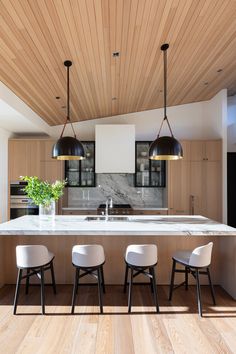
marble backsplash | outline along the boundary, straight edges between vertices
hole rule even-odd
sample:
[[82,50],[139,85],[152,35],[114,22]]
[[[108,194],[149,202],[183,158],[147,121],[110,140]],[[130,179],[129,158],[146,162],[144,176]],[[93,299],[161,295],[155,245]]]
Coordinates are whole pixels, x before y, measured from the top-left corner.
[[105,203],[108,196],[112,197],[114,203],[124,204],[128,203],[135,207],[166,207],[166,188],[138,188],[134,187],[134,174],[96,174],[97,182],[97,187],[91,188],[68,188],[68,206],[73,207],[87,206],[90,207],[97,207],[101,203]]

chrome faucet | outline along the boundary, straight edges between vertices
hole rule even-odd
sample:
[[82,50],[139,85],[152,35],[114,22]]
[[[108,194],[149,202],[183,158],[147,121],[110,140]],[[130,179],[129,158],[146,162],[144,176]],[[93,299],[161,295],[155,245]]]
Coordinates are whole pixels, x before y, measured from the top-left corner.
[[108,221],[109,212],[109,208],[113,208],[113,202],[112,197],[108,197],[105,204],[106,204],[105,213],[105,221]]

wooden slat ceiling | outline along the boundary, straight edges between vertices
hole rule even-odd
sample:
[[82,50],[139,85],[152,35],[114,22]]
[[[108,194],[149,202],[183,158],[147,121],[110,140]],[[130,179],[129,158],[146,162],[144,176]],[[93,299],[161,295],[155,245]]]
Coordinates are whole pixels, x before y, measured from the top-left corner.
[[[71,75],[71,95],[72,121],[79,121],[162,107],[163,65],[160,45],[167,41],[170,45],[168,52],[168,105],[176,105],[210,99],[222,88],[228,88],[230,94],[236,93],[236,0],[0,0],[0,79],[50,125],[63,124],[65,117],[66,94],[66,72],[63,62],[67,59],[72,60]],[[113,57],[111,53],[119,51],[120,57]],[[61,96],[57,101],[56,96]]]

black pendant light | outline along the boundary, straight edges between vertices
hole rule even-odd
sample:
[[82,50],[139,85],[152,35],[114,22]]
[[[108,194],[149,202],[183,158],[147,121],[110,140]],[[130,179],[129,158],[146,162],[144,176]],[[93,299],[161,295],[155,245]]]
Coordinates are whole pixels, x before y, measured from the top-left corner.
[[[67,69],[67,115],[65,123],[63,127],[61,135],[58,141],[54,144],[52,152],[52,158],[54,158],[60,160],[81,160],[85,158],[85,155],[83,146],[80,141],[76,138],[76,134],[72,123],[70,119],[70,98],[69,75],[69,69],[72,64],[72,62],[68,60],[64,62],[64,64]],[[70,123],[74,134],[74,137],[68,136],[63,136],[64,131],[67,124],[68,123]]]
[[[183,158],[183,152],[182,147],[178,140],[174,138],[172,130],[166,114],[167,98],[167,49],[169,48],[169,44],[164,44],[160,47],[163,52],[164,66],[164,117],[161,124],[156,140],[152,142],[149,151],[149,158],[153,160],[175,160]],[[170,131],[171,136],[164,136],[160,137],[160,134],[164,121],[166,121]]]

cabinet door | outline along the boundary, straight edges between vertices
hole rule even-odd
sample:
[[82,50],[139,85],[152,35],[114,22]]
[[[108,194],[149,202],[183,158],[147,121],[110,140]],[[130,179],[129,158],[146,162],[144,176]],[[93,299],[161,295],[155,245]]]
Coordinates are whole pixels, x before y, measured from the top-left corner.
[[191,141],[190,148],[190,157],[191,161],[203,161],[205,158],[205,141]]
[[46,180],[51,183],[55,181],[55,180],[59,180],[63,179],[63,162],[55,159],[52,159],[52,149],[55,142],[56,141],[50,140],[44,140],[40,141],[40,163],[39,161],[40,169],[40,178],[44,180]]
[[21,175],[22,176],[26,175],[31,176],[38,176],[40,172],[39,162],[40,154],[40,150],[39,141],[35,140],[9,140],[9,180],[12,181],[19,180]]
[[190,213],[190,171],[190,162],[177,160],[178,161],[169,161],[168,166],[168,200],[169,214],[174,214],[179,215],[184,214],[186,215]]
[[188,161],[190,161],[191,157],[191,142],[186,140],[182,140],[180,141],[183,151],[183,160]]
[[203,210],[202,215],[216,221],[222,222],[222,178],[221,174],[222,172],[221,166],[221,162],[215,161],[204,161],[204,170],[203,193]]
[[213,141],[206,141],[205,144],[205,154],[206,160],[211,161],[221,161],[222,153],[222,141],[220,140],[217,140]]
[[203,213],[202,199],[203,195],[203,185],[205,182],[203,175],[204,162],[200,161],[191,161],[190,166],[190,214],[193,215],[202,215]]

